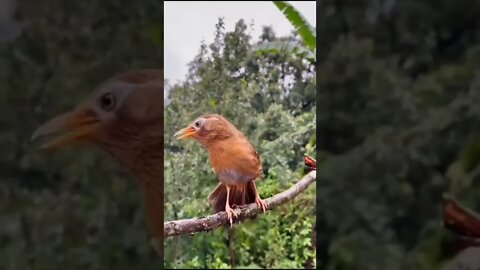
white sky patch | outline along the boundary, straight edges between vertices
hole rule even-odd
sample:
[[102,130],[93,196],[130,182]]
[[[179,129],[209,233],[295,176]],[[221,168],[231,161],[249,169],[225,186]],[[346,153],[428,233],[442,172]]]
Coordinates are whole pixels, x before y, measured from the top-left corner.
[[[205,1],[164,1],[164,66],[165,78],[171,85],[184,80],[188,70],[188,64],[198,54],[202,39],[207,45],[213,42],[214,38],[215,25],[218,21],[218,17],[224,17],[225,30],[230,31],[234,30],[235,23],[242,18],[249,27],[250,23],[254,23],[253,30],[249,28],[253,41],[257,41],[261,33],[262,26],[271,26],[277,37],[289,35],[294,29],[278,8],[270,1],[255,2],[237,1],[225,1],[221,2]],[[313,27],[316,27],[316,1],[289,1],[293,6],[300,11]]]

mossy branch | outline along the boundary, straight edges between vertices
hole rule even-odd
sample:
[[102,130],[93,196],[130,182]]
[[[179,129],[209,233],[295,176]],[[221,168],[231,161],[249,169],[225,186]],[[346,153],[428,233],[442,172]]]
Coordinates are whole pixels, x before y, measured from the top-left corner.
[[[188,234],[192,234],[197,232],[210,231],[218,228],[229,223],[226,212],[223,211],[216,214],[204,217],[185,219],[170,221],[164,223],[164,236],[165,238],[178,235]],[[293,199],[308,188],[316,179],[316,170],[312,170],[293,186],[288,189],[269,198],[265,199],[267,206],[267,211],[271,210]],[[252,203],[235,210],[238,215],[239,220],[243,220],[263,213],[262,209],[254,203]]]

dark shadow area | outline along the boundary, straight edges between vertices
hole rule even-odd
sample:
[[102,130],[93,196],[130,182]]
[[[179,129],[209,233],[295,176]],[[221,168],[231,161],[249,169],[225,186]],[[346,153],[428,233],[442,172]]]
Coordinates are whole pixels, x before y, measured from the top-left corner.
[[318,177],[318,241],[320,257],[318,263],[321,269],[440,269],[460,252],[455,246],[458,237],[443,226],[441,209],[444,195],[448,195],[472,210],[480,211],[480,106],[480,77],[478,71],[480,56],[480,3],[476,1],[320,1],[317,27],[319,49],[318,62],[318,118],[317,128],[319,136]]
[[146,213],[141,191],[134,177],[100,148],[87,143],[75,144],[54,152],[39,149],[43,140],[31,142],[32,133],[43,123],[55,116],[71,110],[89,98],[99,85],[118,74],[128,71],[147,68],[161,69],[163,65],[163,1],[102,1],[98,0],[80,1],[37,0],[29,1],[1,0],[0,6],[0,171],[0,260],[2,269],[159,269],[161,264],[150,242],[150,235],[146,222]]

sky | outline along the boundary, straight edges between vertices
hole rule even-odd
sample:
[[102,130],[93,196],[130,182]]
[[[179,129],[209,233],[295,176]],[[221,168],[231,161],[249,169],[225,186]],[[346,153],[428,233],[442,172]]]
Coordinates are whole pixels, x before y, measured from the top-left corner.
[[[170,85],[175,83],[184,79],[188,70],[188,64],[198,54],[202,39],[208,44],[213,43],[215,27],[219,17],[224,17],[225,30],[230,31],[234,30],[234,25],[238,20],[243,18],[246,24],[254,23],[254,28],[251,32],[254,42],[261,35],[262,26],[267,25],[272,27],[277,37],[291,34],[293,28],[278,8],[270,1],[253,1],[249,2],[243,1],[224,1],[220,2],[206,1],[164,1],[164,67],[165,77],[169,82]],[[316,27],[316,1],[290,1],[289,3],[299,10],[312,26]]]

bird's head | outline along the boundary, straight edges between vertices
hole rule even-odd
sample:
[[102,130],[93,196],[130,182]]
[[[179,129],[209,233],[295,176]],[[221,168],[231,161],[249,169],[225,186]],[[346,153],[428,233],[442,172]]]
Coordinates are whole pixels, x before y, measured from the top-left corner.
[[216,114],[205,114],[197,118],[184,128],[176,132],[174,135],[178,139],[194,139],[198,141],[203,145],[207,147],[217,141],[221,140],[226,139],[234,135],[238,132],[236,128],[224,117],[220,115]]
[[156,123],[159,127],[163,122],[162,110],[163,82],[163,70],[136,70],[115,76],[98,87],[87,99],[72,110],[54,117],[39,127],[32,135],[32,140],[41,137],[61,133],[44,144],[41,148],[54,149],[80,142],[87,142],[99,144],[105,147],[123,143],[124,148],[151,125]]

